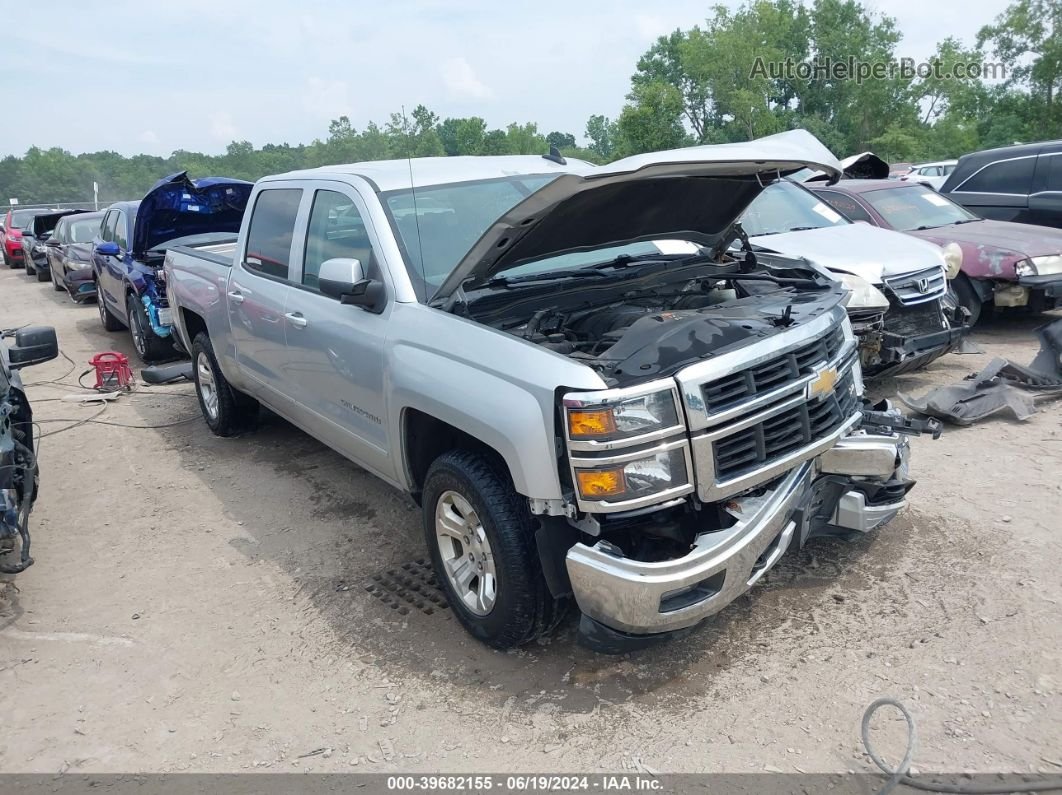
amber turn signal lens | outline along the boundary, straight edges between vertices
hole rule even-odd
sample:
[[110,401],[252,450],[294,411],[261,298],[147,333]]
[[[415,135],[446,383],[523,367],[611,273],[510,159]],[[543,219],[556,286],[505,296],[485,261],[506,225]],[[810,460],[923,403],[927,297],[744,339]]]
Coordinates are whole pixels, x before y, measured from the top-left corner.
[[626,489],[623,470],[619,468],[606,470],[575,470],[580,494],[586,499],[600,499],[624,493]]
[[569,431],[572,438],[591,436],[602,436],[612,434],[616,432],[615,422],[612,410],[574,410],[568,412]]

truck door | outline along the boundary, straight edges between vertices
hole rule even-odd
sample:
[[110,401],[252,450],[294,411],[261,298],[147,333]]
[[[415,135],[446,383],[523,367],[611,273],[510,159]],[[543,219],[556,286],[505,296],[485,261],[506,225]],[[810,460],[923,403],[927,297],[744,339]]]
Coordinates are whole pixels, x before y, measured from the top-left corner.
[[[244,245],[238,251],[229,280],[225,297],[237,363],[243,372],[257,386],[256,390],[268,405],[272,399],[289,397],[281,367],[285,354],[285,298],[290,291],[289,274],[294,250],[302,251],[294,233],[304,190],[300,188],[279,187],[264,189],[257,194]],[[287,401],[281,400],[282,406],[288,407]]]
[[284,380],[293,386],[301,423],[313,434],[368,469],[393,480],[393,466],[388,451],[384,397],[384,348],[389,311],[376,315],[318,292],[317,279],[322,262],[335,258],[354,258],[360,260],[368,277],[385,280],[375,253],[375,232],[366,222],[365,206],[354,188],[336,183],[322,183],[328,187],[314,186],[306,230],[305,249],[297,274],[298,284],[291,288],[285,309],[287,354],[284,364]]

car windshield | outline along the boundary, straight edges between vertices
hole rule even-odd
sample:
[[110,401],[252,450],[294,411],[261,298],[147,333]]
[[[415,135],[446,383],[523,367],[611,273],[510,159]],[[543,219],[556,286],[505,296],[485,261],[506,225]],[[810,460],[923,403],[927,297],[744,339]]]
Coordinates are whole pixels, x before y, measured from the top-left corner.
[[768,186],[748,207],[740,220],[742,228],[751,237],[845,225],[850,222],[809,191],[785,179]]
[[407,270],[422,300],[426,300],[438,289],[460,261],[492,223],[530,195],[554,179],[557,175],[523,175],[492,180],[432,186],[410,190],[399,190],[383,195],[385,206],[402,245]]
[[531,280],[536,274],[559,273],[609,263],[628,258],[648,259],[663,258],[682,258],[699,254],[703,251],[697,244],[684,240],[666,239],[664,240],[644,241],[616,246],[609,246],[586,251],[571,252],[528,262],[505,269],[503,275],[505,279],[517,278]]
[[11,212],[11,228],[24,229],[32,224],[32,219],[41,211],[37,210],[19,210]]
[[913,185],[864,192],[862,196],[885,220],[888,225],[897,231],[909,231],[933,228],[978,220],[978,216],[971,213],[930,188],[919,185]]
[[99,230],[100,224],[99,219],[91,220],[68,221],[69,227],[69,242],[76,243],[91,243]]

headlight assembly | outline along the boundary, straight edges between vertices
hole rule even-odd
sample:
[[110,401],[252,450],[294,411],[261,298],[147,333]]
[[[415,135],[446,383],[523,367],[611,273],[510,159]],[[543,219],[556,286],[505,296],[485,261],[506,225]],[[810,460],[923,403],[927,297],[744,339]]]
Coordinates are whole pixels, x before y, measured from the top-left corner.
[[860,276],[845,273],[840,275],[840,280],[850,291],[845,305],[847,309],[874,309],[885,311],[889,308],[889,302],[886,296],[874,286]]
[[947,279],[951,280],[956,278],[960,272],[963,261],[963,253],[961,247],[955,242],[948,242],[943,248],[944,259],[947,273]]
[[662,493],[671,493],[688,485],[689,480],[683,446],[676,444],[674,449],[663,449],[625,461],[601,467],[587,467],[582,464],[591,462],[583,459],[576,461],[573,469],[580,499],[589,501],[626,502],[647,497],[651,498]]
[[676,385],[669,379],[630,388],[584,393],[569,393],[563,397],[563,413],[572,480],[581,510],[593,512],[614,512],[648,506],[690,493],[694,489],[689,460],[689,445]]
[[669,385],[664,388],[633,395],[620,393],[613,397],[605,393],[565,396],[565,407],[568,438],[573,441],[594,441],[603,442],[627,439],[662,432],[681,430],[675,388]]
[[1019,277],[1055,275],[1062,274],[1062,255],[1049,255],[1045,256],[1033,257],[1016,264],[1016,273]]

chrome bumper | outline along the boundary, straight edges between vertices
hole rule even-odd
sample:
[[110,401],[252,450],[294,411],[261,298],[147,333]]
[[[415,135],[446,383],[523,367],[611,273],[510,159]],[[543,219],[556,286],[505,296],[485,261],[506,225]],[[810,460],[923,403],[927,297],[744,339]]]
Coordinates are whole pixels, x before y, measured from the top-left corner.
[[612,545],[601,542],[591,546],[579,542],[567,552],[566,564],[576,600],[582,613],[616,631],[638,635],[662,633],[690,627],[723,608],[754,585],[779,559],[799,531],[794,512],[806,504],[820,476],[834,482],[845,477],[853,488],[842,492],[828,521],[819,520],[819,529],[867,532],[889,521],[906,503],[902,500],[884,505],[869,505],[853,479],[882,483],[907,474],[907,445],[905,437],[854,435],[840,441],[826,456],[802,463],[781,478],[772,490],[730,500],[726,508],[736,520],[732,528],[699,534],[690,553],[678,559],[647,562],[626,558]]

